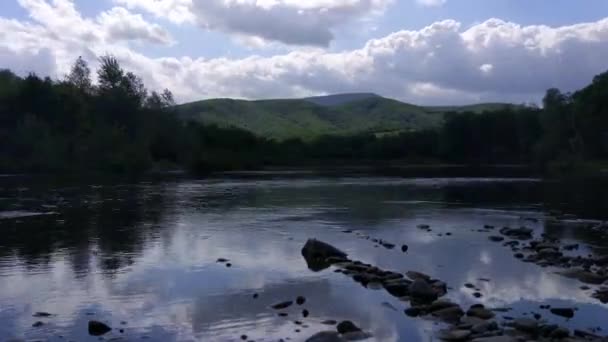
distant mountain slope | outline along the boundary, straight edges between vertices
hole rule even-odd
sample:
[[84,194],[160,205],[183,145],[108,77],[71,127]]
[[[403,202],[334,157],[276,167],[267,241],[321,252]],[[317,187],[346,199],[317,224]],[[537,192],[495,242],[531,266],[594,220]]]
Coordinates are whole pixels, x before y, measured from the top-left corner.
[[436,127],[442,123],[444,112],[468,110],[478,112],[503,108],[507,104],[482,104],[458,107],[423,107],[405,103],[368,93],[346,94],[300,99],[264,100],[252,101],[228,99],[213,99],[184,104],[177,107],[179,114],[186,120],[194,120],[226,126],[232,126],[248,130],[258,135],[279,140],[296,137],[307,139],[326,134],[380,133],[422,129]]
[[372,98],[379,98],[380,96],[373,93],[347,93],[343,94],[337,94],[333,95],[310,97],[302,99],[322,106],[333,106],[342,105],[350,102],[362,100]]

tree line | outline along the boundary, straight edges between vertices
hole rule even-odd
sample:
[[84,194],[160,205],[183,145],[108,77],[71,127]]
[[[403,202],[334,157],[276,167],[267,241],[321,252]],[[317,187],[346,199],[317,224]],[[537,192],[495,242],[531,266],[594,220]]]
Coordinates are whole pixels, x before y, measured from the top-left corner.
[[548,89],[541,108],[530,106],[512,106],[496,111],[480,113],[466,112],[446,113],[443,125],[434,129],[383,134],[365,133],[348,136],[323,136],[311,141],[296,139],[276,141],[256,136],[247,131],[181,120],[175,111],[175,101],[170,91],[148,91],[140,77],[123,69],[114,56],[103,56],[97,71],[97,83],[93,83],[91,69],[81,57],[75,62],[69,74],[63,80],[53,80],[32,74],[21,78],[9,70],[0,70],[0,172],[85,172],[138,174],[146,171],[182,168],[198,172],[259,168],[271,165],[301,165],[309,163],[327,164],[346,160],[355,162],[395,160],[430,163],[437,162],[477,164],[500,164],[521,163],[545,166],[555,162],[570,165],[590,161],[594,162],[608,160],[608,73],[596,76],[590,85],[574,93],[563,93],[556,89]]

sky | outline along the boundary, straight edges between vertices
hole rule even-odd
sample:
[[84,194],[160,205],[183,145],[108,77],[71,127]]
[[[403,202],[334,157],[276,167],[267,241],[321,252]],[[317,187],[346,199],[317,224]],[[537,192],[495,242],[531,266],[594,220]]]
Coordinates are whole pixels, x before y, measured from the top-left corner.
[[111,54],[118,58],[123,67],[140,75],[150,90],[171,89],[179,102],[221,97],[252,99],[288,98],[349,92],[370,92],[412,103],[428,105],[466,104],[480,102],[540,102],[546,89],[554,87],[573,92],[591,82],[593,76],[608,70],[608,0],[64,0],[1,0],[0,5],[0,69],[7,68],[21,75],[33,72],[58,79],[64,78],[77,57],[82,56],[95,70],[100,56]]

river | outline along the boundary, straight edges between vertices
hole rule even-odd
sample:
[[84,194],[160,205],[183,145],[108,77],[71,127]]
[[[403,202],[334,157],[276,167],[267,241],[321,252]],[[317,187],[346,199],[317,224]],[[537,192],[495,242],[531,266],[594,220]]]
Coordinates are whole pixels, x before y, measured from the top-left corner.
[[[579,243],[579,254],[608,255],[607,234],[590,228],[608,216],[606,187],[596,184],[577,185],[521,178],[407,178],[370,176],[326,177],[309,174],[263,174],[237,175],[198,180],[176,179],[129,183],[56,183],[11,177],[0,178],[0,340],[99,341],[86,330],[88,320],[103,321],[114,329],[104,339],[163,341],[240,341],[242,334],[255,341],[304,341],[316,332],[336,329],[321,322],[329,320],[350,320],[372,335],[371,341],[429,341],[443,323],[403,314],[409,305],[383,291],[368,289],[330,268],[316,272],[309,269],[300,249],[310,237],[320,239],[348,253],[351,258],[403,273],[409,270],[421,271],[448,283],[447,298],[464,306],[481,302],[487,307],[511,308],[505,315],[516,317],[540,313],[545,320],[573,329],[608,328],[608,306],[591,297],[592,290],[581,290],[581,282],[558,275],[555,269],[517,260],[510,249],[487,238],[494,233],[478,231],[486,226],[532,227],[536,236],[544,233],[565,243]],[[547,305],[577,308],[575,317],[568,320],[538,308]],[[289,316],[279,316],[271,305],[303,296],[307,302],[282,310]],[[397,248],[387,249],[364,237],[392,242]],[[50,317],[34,317],[37,312],[50,313]],[[473,283],[477,290],[466,288],[465,283]],[[419,225],[429,225],[431,230],[420,230]]]

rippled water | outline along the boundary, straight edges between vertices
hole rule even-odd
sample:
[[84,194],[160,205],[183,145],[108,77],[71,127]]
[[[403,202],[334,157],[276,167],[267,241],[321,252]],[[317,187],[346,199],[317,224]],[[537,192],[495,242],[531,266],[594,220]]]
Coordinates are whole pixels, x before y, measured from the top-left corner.
[[[605,235],[585,228],[580,219],[604,219],[607,200],[600,186],[590,185],[573,187],[530,179],[411,179],[370,177],[336,178],[305,176],[262,176],[201,180],[178,180],[130,184],[53,185],[7,177],[0,184],[0,340],[15,338],[61,341],[98,341],[87,333],[87,321],[94,319],[109,323],[114,329],[105,339],[165,341],[238,341],[243,334],[256,341],[276,341],[281,338],[299,342],[319,331],[333,329],[320,323],[325,320],[351,320],[373,334],[375,341],[429,341],[438,323],[404,315],[405,304],[384,292],[369,290],[330,269],[312,273],[299,251],[308,238],[317,238],[335,245],[356,259],[402,273],[409,270],[425,272],[448,283],[447,297],[463,305],[482,303],[492,307],[511,307],[510,316],[530,315],[541,304],[578,307],[577,315],[570,321],[542,312],[546,319],[573,328],[608,327],[608,308],[580,289],[581,283],[554,274],[554,270],[516,261],[509,249],[488,241],[488,234],[476,231],[485,225],[527,227],[563,240],[583,243],[581,253],[608,254]],[[279,317],[270,305],[304,295],[306,304],[289,308],[289,317]],[[377,247],[371,242],[357,237],[357,232],[409,247],[409,253]],[[546,216],[551,209],[575,214],[567,223],[548,223]],[[477,299],[463,285],[469,282],[479,287],[484,297]],[[50,318],[34,318],[36,311],[53,313]],[[231,260],[232,268],[216,262],[219,257]],[[433,230],[426,233],[415,226],[428,223]],[[306,307],[311,316],[303,318],[300,312]],[[31,327],[37,321],[43,321],[43,327]],[[298,319],[306,326],[293,324]]]

